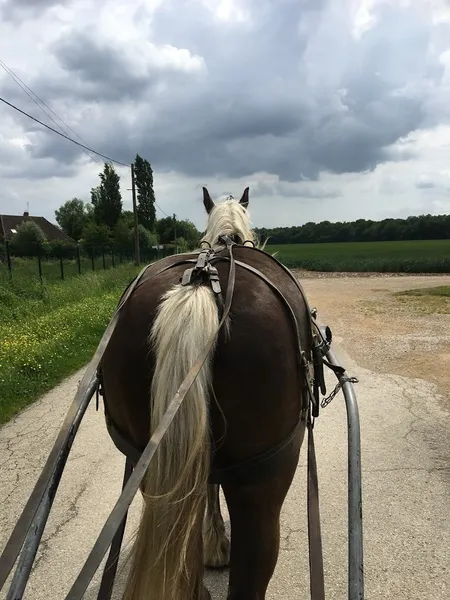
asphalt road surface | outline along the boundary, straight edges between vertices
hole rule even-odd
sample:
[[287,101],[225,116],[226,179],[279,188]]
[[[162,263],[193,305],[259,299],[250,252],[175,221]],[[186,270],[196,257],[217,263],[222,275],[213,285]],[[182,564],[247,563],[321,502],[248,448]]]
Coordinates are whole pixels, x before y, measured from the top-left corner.
[[[360,411],[362,439],[364,539],[366,598],[372,600],[434,600],[450,598],[450,418],[434,386],[427,381],[386,374],[378,374],[359,367],[340,347],[340,338],[335,331],[335,351],[350,374],[360,378],[356,388]],[[106,432],[102,411],[96,412],[93,402],[76,438],[47,526],[25,597],[34,600],[58,600],[64,598],[84,562],[120,491],[124,459],[114,447]],[[0,430],[0,549],[4,545],[45,462],[80,378],[80,372],[59,386]],[[346,417],[343,397],[340,393],[320,415],[316,430],[327,600],[347,599],[347,492]],[[282,541],[278,565],[267,595],[268,600],[309,598],[305,480],[306,480],[305,444],[300,463],[282,512]],[[207,574],[207,583],[215,600],[226,598],[227,574]],[[136,526],[141,502],[138,497],[133,503],[126,534],[126,549]],[[122,561],[114,597],[119,598],[127,564]],[[96,597],[97,577],[84,597],[90,600]],[[328,376],[330,391],[335,380]]]

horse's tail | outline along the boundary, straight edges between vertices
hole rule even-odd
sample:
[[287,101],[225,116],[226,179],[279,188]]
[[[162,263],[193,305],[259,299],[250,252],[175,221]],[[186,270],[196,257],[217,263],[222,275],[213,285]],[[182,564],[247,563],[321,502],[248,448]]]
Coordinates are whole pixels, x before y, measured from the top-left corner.
[[[212,372],[211,354],[191,388],[151,462],[143,484],[144,508],[133,552],[133,559],[124,600],[171,600],[200,596],[193,591],[203,585],[203,555],[200,547],[210,465],[208,395]],[[156,363],[151,389],[151,433],[155,429],[186,375],[216,331],[219,323],[216,303],[211,288],[204,286],[186,286],[176,285],[164,295],[154,322],[150,338],[154,350]]]

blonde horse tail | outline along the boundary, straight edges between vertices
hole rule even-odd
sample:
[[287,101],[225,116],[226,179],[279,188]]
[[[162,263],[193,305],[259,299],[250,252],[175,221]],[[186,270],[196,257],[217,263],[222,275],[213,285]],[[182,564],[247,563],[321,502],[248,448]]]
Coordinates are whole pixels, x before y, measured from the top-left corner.
[[[203,597],[202,522],[205,509],[210,462],[208,396],[212,373],[211,352],[162,441],[150,465],[143,483],[144,507],[139,530],[133,551],[131,569],[123,600],[176,600]],[[176,285],[163,296],[150,336],[156,360],[151,389],[151,433],[155,429],[186,375],[216,331],[219,323],[217,308],[212,290],[205,286],[186,286]]]

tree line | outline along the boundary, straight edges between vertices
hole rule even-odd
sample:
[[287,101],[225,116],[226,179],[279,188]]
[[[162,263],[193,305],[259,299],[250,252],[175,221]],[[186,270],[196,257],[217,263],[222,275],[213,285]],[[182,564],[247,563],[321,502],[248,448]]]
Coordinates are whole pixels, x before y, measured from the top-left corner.
[[[120,188],[120,177],[111,163],[104,163],[103,169],[99,174],[100,183],[90,190],[90,203],[77,198],[66,201],[55,213],[56,220],[62,230],[87,252],[92,253],[94,248],[113,248],[120,253],[134,254],[135,222],[133,212],[124,210]],[[424,215],[398,219],[386,219],[379,221],[361,219],[350,222],[308,222],[300,226],[255,229],[261,240],[269,239],[269,244],[290,244],[340,242],[390,241],[436,239],[450,239],[450,215]],[[157,245],[176,246],[181,252],[198,248],[201,234],[191,221],[168,217],[156,219],[155,196],[153,185],[153,171],[149,161],[137,154],[133,166],[137,198],[138,231],[140,247],[144,253]],[[32,221],[26,221],[19,227],[11,242],[11,249],[15,254],[32,255],[37,253],[57,254],[62,242],[48,241],[40,228]]]
[[[135,221],[133,211],[123,210],[123,204],[120,188],[120,176],[111,163],[104,163],[103,169],[99,174],[99,184],[90,190],[90,203],[75,197],[65,202],[55,213],[56,220],[61,229],[85,251],[90,254],[96,248],[111,248],[120,253],[134,254]],[[155,196],[153,185],[153,171],[149,161],[137,154],[133,164],[137,201],[138,231],[140,247],[143,252],[160,245],[177,247],[181,252],[199,247],[200,233],[192,222],[169,217],[156,219]],[[71,245],[55,241],[47,241],[43,232],[36,223],[30,220],[20,224],[10,244],[12,252],[19,255],[34,255],[39,252],[51,255],[59,253],[62,245],[69,250]]]
[[[124,211],[120,189],[120,178],[112,164],[105,163],[103,171],[99,174],[100,184],[90,190],[91,204],[86,203],[76,198],[68,201],[55,212],[57,222],[68,235],[86,247],[113,246],[120,251],[131,251],[134,247],[135,225],[133,211]],[[161,219],[156,219],[155,196],[153,186],[153,171],[149,161],[137,154],[133,166],[136,187],[138,226],[140,249],[145,250],[157,245],[173,245],[184,251],[198,246],[200,235],[194,224],[187,220],[178,220],[169,217]]]
[[269,244],[292,244],[338,242],[396,241],[407,240],[415,240],[450,239],[450,215],[423,215],[421,216],[413,216],[403,219],[394,219],[390,218],[379,221],[360,219],[350,222],[336,222],[324,221],[317,223],[309,222],[299,226],[271,228],[258,228],[256,231],[261,240],[269,239]]

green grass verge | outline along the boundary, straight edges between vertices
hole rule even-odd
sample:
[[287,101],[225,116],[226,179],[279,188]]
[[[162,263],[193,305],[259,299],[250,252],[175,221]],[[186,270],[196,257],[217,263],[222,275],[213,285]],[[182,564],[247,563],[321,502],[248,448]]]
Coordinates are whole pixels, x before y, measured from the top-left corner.
[[417,289],[407,290],[397,292],[397,296],[425,296],[450,297],[450,286],[437,286],[437,287]]
[[21,278],[6,284],[0,284],[0,423],[6,422],[14,415],[89,361],[125,287],[138,272],[139,268],[129,264],[114,269],[73,277],[69,280],[42,284],[34,279]]
[[[31,258],[11,257],[11,272],[9,272],[6,261],[0,263],[0,285],[5,285],[11,281],[17,281],[33,279],[39,279],[39,265],[37,257]],[[63,274],[64,281],[79,275],[78,264],[76,259],[71,260],[64,258],[61,272],[61,265],[58,259],[41,258],[41,270],[43,278],[48,282],[62,280],[61,274]],[[113,266],[123,264],[118,255],[114,257],[114,264],[111,254],[105,254],[105,261],[103,265],[103,257],[96,257],[93,264],[90,258],[82,257],[80,260],[80,266],[81,274],[87,274],[90,272],[101,272],[104,268],[108,269]],[[133,262],[129,259],[124,259],[124,263]]]
[[277,258],[289,268],[297,268],[314,271],[359,272],[450,273],[450,240],[441,240],[421,241],[332,243],[277,245],[267,245],[266,250],[271,253],[277,252]]

